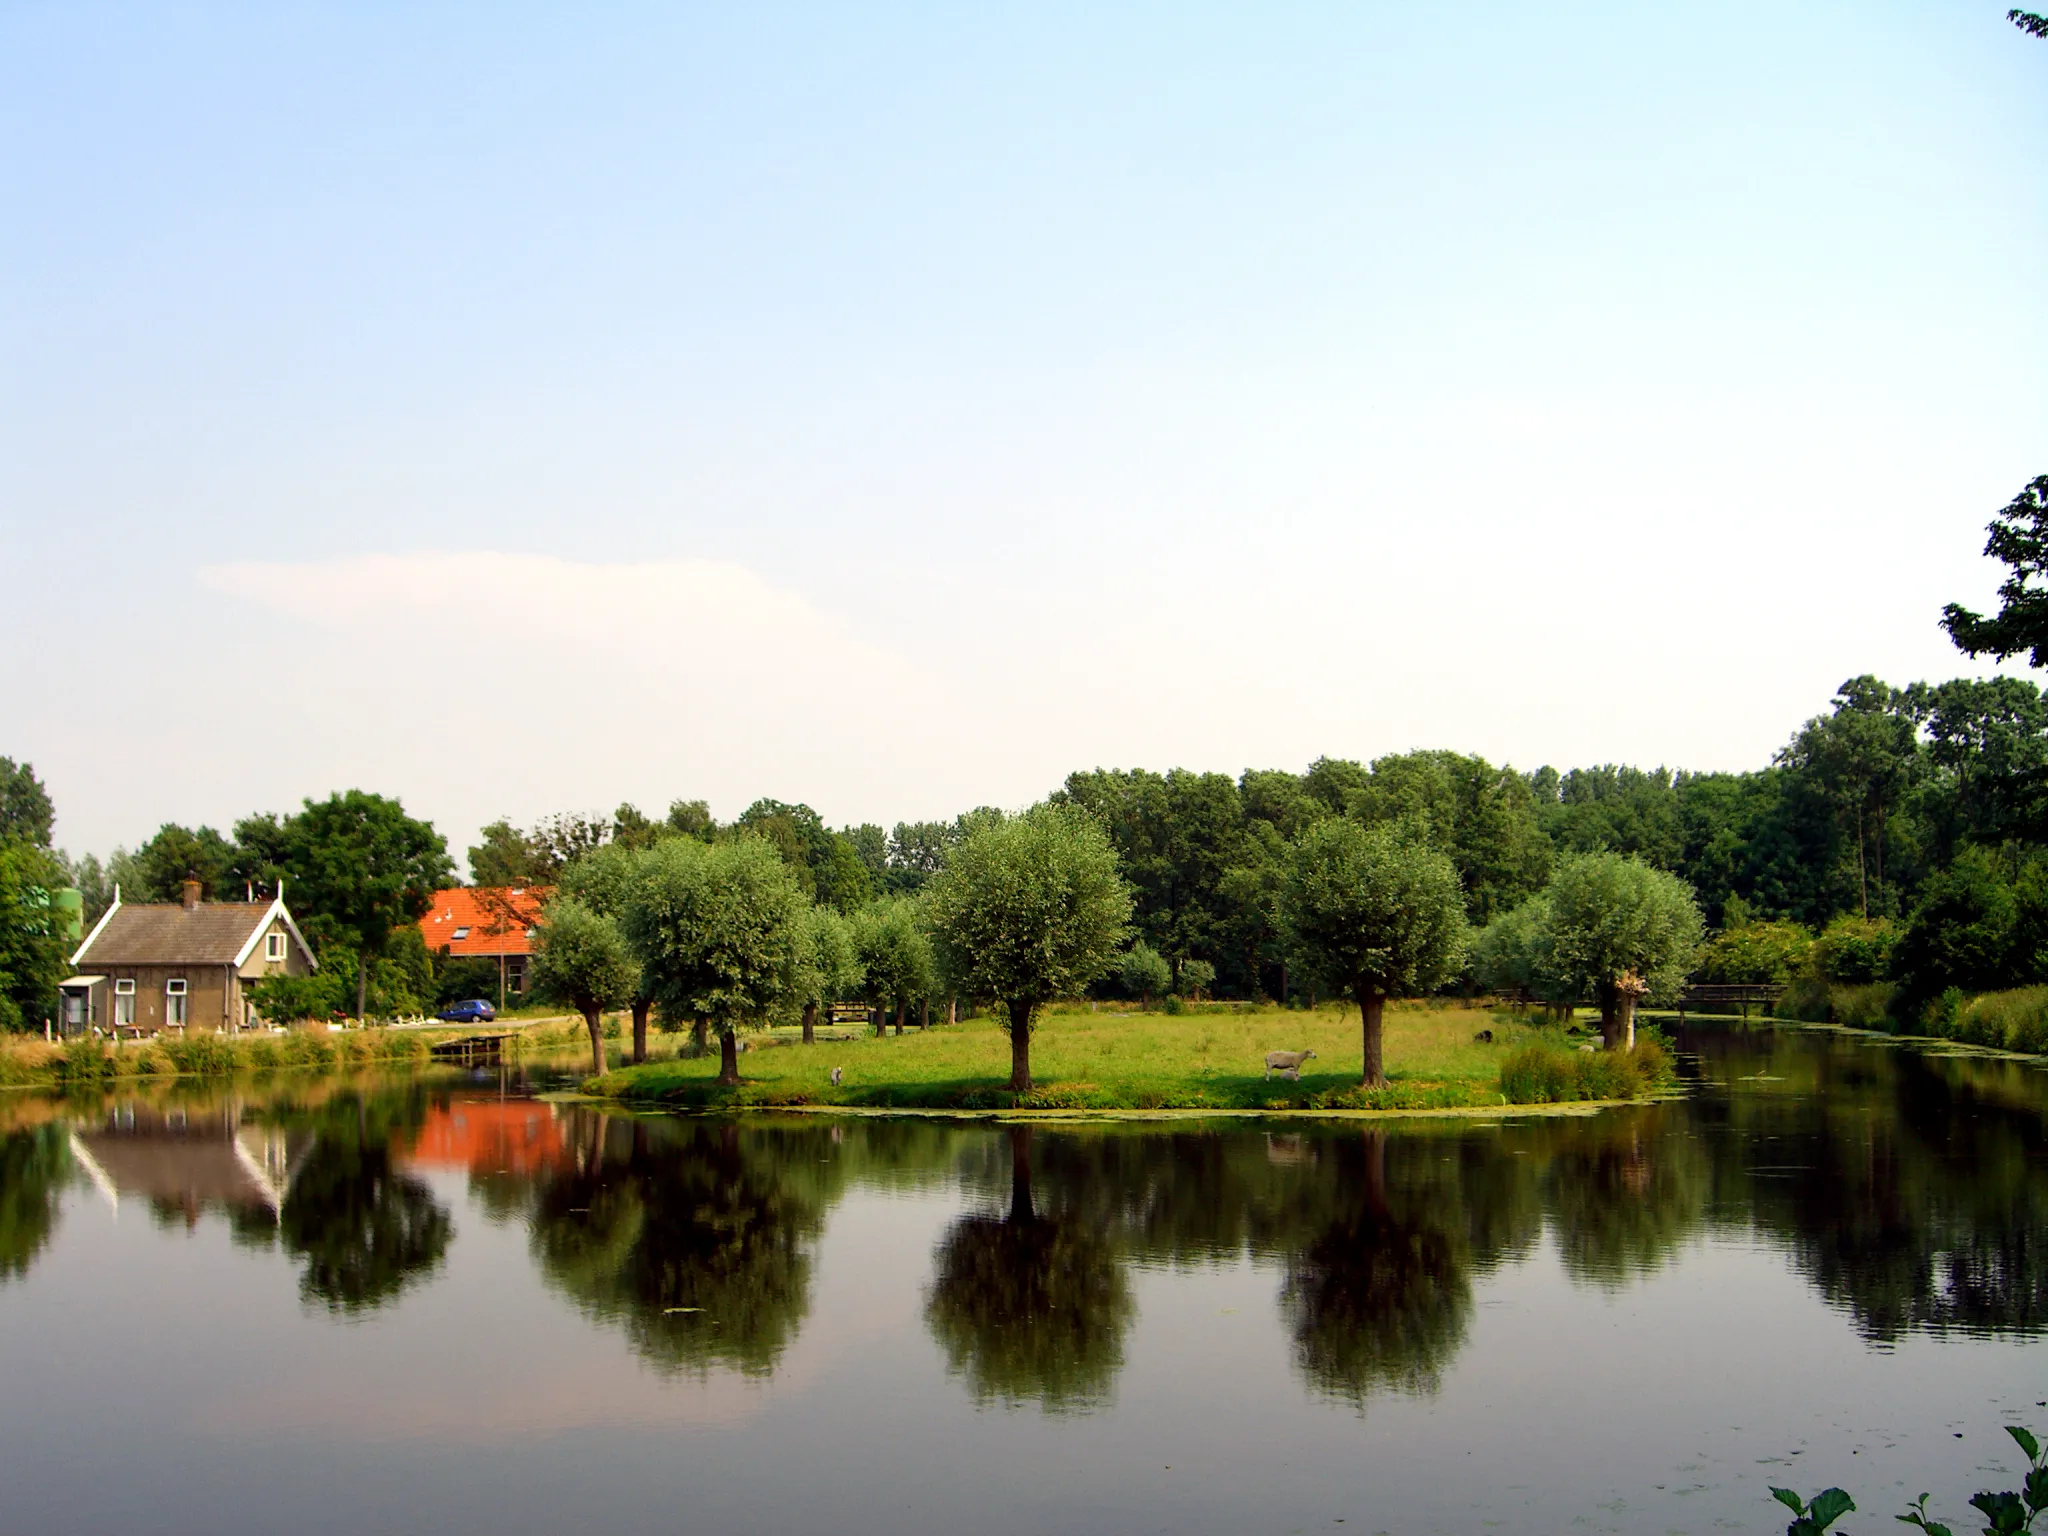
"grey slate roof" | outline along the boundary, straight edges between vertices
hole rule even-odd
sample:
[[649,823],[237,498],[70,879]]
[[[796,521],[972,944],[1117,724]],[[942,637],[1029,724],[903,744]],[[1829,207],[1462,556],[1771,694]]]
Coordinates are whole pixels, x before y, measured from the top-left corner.
[[203,903],[190,912],[178,904],[125,904],[114,910],[104,929],[75,957],[80,969],[117,965],[231,965],[270,912],[269,902],[249,903]]

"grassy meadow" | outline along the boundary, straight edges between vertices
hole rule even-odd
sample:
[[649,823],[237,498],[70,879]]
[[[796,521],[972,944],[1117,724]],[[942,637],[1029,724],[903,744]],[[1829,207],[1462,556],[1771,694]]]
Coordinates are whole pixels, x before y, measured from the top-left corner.
[[[1055,1008],[1041,1021],[1032,1041],[1034,1090],[1021,1107],[1224,1110],[1348,1108],[1415,1109],[1499,1106],[1502,1062],[1534,1032],[1505,1012],[1438,1003],[1390,1004],[1384,1019],[1388,1087],[1368,1094],[1358,1088],[1363,1053],[1356,1009],[1325,1006],[1312,1011],[1201,1004],[1175,1015],[1108,1003]],[[737,1090],[717,1086],[717,1054],[660,1060],[593,1079],[585,1086],[595,1094],[682,1107],[832,1105],[875,1108],[1008,1109],[1009,1042],[991,1019],[980,1018],[900,1036],[836,1038],[803,1048],[792,1030],[755,1035],[740,1061],[742,1083]],[[1299,1081],[1264,1077],[1263,1059],[1270,1050],[1315,1050]],[[829,1082],[832,1068],[842,1068],[841,1086]],[[1490,1029],[1492,1044],[1474,1039]]]

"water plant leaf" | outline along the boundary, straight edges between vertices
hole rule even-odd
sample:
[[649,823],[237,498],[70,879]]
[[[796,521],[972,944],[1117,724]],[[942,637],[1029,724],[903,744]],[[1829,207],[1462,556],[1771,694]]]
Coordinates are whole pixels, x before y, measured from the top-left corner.
[[1770,1490],[1771,1494],[1797,1515],[1804,1515],[1806,1511],[1805,1501],[1790,1489],[1772,1486]]
[[2024,1497],[2030,1511],[2037,1513],[2048,1507],[2048,1468],[2036,1465],[2027,1475],[2024,1485]]
[[2029,1520],[2018,1494],[2011,1492],[1997,1492],[1983,1491],[1971,1497],[1970,1504],[1984,1514],[1988,1521],[1987,1536],[2013,1536],[2026,1530]]
[[1818,1531],[1825,1531],[1840,1516],[1855,1510],[1853,1499],[1840,1487],[1832,1487],[1814,1496],[1806,1512]]
[[1894,1517],[1898,1522],[1917,1526],[1930,1536],[1953,1536],[1951,1529],[1943,1523],[1927,1519],[1926,1505],[1929,1494],[1924,1490],[1916,1502],[1908,1507],[1908,1512]]
[[2025,1427],[2014,1425],[2007,1425],[2006,1430],[2031,1460],[2038,1461],[2040,1456],[2040,1445],[2034,1435]]

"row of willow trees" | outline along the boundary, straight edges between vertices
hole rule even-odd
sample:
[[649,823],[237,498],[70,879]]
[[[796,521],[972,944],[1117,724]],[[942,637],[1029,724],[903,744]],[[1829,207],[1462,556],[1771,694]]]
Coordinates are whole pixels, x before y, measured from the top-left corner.
[[[890,1121],[833,1126],[629,1118],[565,1107],[559,1157],[506,1167],[493,1155],[471,1171],[471,1193],[492,1220],[524,1224],[546,1283],[665,1371],[772,1373],[818,1303],[814,1275],[829,1213],[853,1189],[966,1186],[968,1208],[942,1233],[923,1276],[924,1320],[948,1363],[976,1398],[1079,1411],[1112,1392],[1135,1317],[1134,1270],[1250,1261],[1271,1268],[1296,1367],[1313,1390],[1362,1406],[1375,1394],[1432,1391],[1467,1339],[1477,1283],[1501,1265],[1531,1256],[1546,1232],[1576,1282],[1624,1287],[1715,1230],[1764,1233],[1872,1341],[1920,1331],[2026,1334],[2048,1326],[2048,1187],[2039,1176],[2048,1130],[2036,1088],[2005,1063],[1892,1056],[1823,1042],[1704,1037],[1714,1087],[1689,1102],[1476,1133],[1318,1129],[1297,1135],[977,1130]],[[418,1084],[251,1112],[312,1138],[281,1211],[228,1212],[237,1241],[288,1254],[307,1300],[346,1313],[376,1309],[430,1279],[443,1264],[454,1223],[405,1157],[436,1096]],[[22,1276],[52,1235],[71,1168],[64,1131],[49,1126],[0,1139],[0,1278]],[[1759,1138],[1779,1149],[1768,1175],[1753,1168]],[[186,1224],[194,1212],[165,1207],[163,1220]],[[1778,1083],[1742,1085],[1758,1069]]]

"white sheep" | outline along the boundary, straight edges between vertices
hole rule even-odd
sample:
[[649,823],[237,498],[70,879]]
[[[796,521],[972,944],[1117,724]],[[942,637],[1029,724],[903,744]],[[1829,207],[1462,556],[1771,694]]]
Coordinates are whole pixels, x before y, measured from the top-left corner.
[[830,1070],[830,1081],[832,1086],[837,1087],[841,1085],[843,1068],[836,1066]]
[[1295,1081],[1299,1081],[1301,1067],[1307,1061],[1314,1058],[1316,1054],[1312,1049],[1298,1052],[1277,1051],[1268,1053],[1265,1059],[1266,1077],[1268,1081],[1276,1069]]

